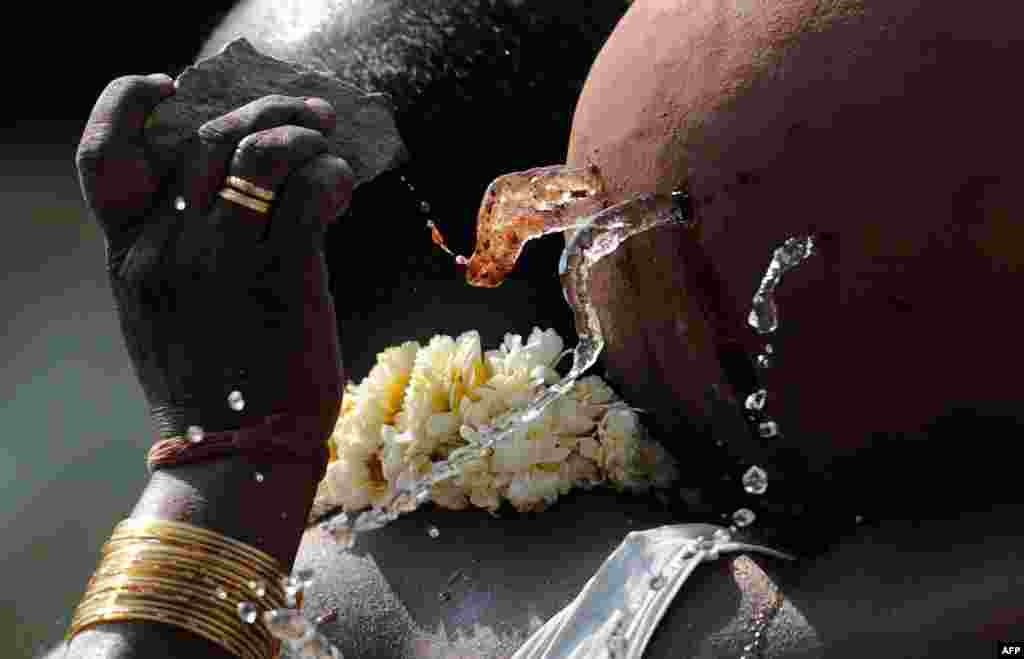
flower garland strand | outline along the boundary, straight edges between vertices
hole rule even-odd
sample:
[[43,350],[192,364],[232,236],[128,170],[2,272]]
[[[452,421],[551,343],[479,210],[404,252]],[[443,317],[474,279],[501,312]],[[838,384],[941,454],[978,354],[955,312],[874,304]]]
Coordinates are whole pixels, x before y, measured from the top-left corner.
[[[331,458],[314,503],[312,516],[340,508],[349,513],[390,505],[403,486],[429,474],[433,463],[444,460],[507,412],[525,408],[544,386],[560,380],[555,367],[565,354],[563,340],[554,330],[534,328],[524,345],[521,335],[507,333],[499,349],[483,353],[478,331],[468,331],[456,338],[437,334],[424,347],[412,340],[379,353],[374,367],[358,386],[349,383],[343,398],[340,416],[329,442]],[[678,476],[677,462],[661,445],[649,438],[634,408],[629,407],[599,376],[587,376],[513,437],[464,467],[458,476],[434,485],[430,499],[438,506],[453,510],[480,508],[495,513],[506,500],[520,512],[543,510],[576,487],[588,489],[600,485],[637,493],[671,486]]]

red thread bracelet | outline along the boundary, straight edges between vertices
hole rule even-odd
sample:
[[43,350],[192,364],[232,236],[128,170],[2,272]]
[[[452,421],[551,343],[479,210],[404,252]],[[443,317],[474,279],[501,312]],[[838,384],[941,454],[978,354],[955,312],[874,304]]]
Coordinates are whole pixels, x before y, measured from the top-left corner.
[[328,457],[327,437],[323,435],[323,418],[319,416],[308,416],[304,417],[282,414],[276,414],[264,418],[260,423],[240,429],[214,432],[203,432],[201,441],[193,441],[186,437],[179,436],[163,439],[152,446],[147,455],[147,468],[151,473],[160,468],[192,463],[239,454],[253,455],[272,459],[279,462],[320,463],[326,465]]

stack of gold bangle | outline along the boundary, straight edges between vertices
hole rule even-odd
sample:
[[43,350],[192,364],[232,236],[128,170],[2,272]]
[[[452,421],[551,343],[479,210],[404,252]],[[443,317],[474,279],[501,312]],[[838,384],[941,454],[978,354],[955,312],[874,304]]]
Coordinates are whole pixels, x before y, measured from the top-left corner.
[[228,176],[225,182],[226,186],[219,193],[222,198],[228,200],[264,214],[268,213],[270,209],[270,203],[276,198],[274,193],[237,176]]
[[266,659],[279,655],[280,643],[270,635],[260,616],[252,623],[243,622],[238,606],[245,601],[255,604],[258,611],[285,608],[284,573],[275,559],[258,549],[211,531],[180,522],[140,518],[122,521],[103,548],[101,563],[88,584],[85,594],[74,615],[67,637],[69,641],[79,632],[93,625],[116,621],[141,620],[161,622],[183,628],[215,643],[234,655],[246,659]]

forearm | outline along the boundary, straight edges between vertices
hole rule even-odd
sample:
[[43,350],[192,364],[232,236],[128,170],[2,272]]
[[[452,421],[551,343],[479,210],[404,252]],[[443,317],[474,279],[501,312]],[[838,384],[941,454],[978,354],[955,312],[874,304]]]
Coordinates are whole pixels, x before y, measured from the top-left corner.
[[[184,522],[208,529],[253,546],[273,556],[286,572],[291,570],[323,464],[283,464],[237,456],[229,458],[162,469],[154,473],[132,513],[131,517],[151,517]],[[139,657],[154,659],[182,657],[219,659],[232,657],[224,649],[183,629],[153,622],[133,621],[97,625],[78,634],[70,645],[67,659],[125,659]],[[257,473],[264,477],[257,481]]]

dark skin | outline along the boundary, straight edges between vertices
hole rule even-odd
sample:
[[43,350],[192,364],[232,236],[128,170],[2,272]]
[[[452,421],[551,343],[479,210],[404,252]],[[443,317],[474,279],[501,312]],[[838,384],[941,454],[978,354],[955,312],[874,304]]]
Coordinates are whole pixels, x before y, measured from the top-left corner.
[[[472,7],[460,2],[405,2],[417,14],[419,26],[455,27],[455,36],[444,42],[426,38],[433,51],[420,52],[403,40],[402,28],[388,29],[389,17],[369,11],[390,34],[369,34],[360,42],[339,46],[339,55],[354,65],[341,76],[367,88],[388,91],[397,103],[402,132],[416,154],[443,147],[454,157],[470,143],[446,138],[485,106],[516,115],[515,129],[493,136],[492,164],[484,168],[498,173],[510,160],[523,163],[560,158],[573,104],[594,53],[626,4],[589,9],[586,24],[577,24],[578,12],[569,3],[527,13],[508,7]],[[242,459],[223,459],[216,462],[163,470],[155,474],[132,515],[154,514],[204,525],[267,549],[287,567],[295,554],[304,517],[321,465],[274,465]],[[167,656],[166,640],[178,642],[182,655],[217,656],[218,648],[161,625],[141,624],[108,625],[80,635],[71,650],[84,656]],[[385,240],[437,274],[451,274],[450,263],[413,229],[397,233],[385,223],[370,221],[327,236],[327,253],[337,253],[339,244],[363,246]],[[347,331],[340,337],[353,362],[352,378],[364,373],[378,345],[367,346],[368,338],[380,337],[380,326],[363,325],[365,314],[382,306],[370,287],[350,288],[348,305],[338,314]],[[355,208],[352,220],[375,219],[379,213],[405,213],[416,205],[395,175],[385,175],[361,189],[363,215]],[[486,183],[487,171],[475,170],[438,188],[451,191],[449,198],[429,197],[436,210],[451,218],[465,218],[465,229],[452,235],[470,235],[471,214],[452,212],[466,204],[475,205],[476,188]],[[560,72],[548,63],[538,69],[544,51],[532,47],[541,30],[562,41],[568,50],[559,58]],[[528,88],[551,99],[550,108],[535,107],[536,116],[525,114],[506,102]],[[325,204],[318,217],[331,221],[348,205],[331,201],[333,191],[322,185],[300,197]],[[330,261],[331,277],[363,277],[365,272],[356,259]],[[226,428],[236,421],[236,413],[227,413],[219,390],[216,404],[204,411]],[[497,338],[510,327],[507,313],[482,322],[479,327]],[[161,425],[165,436],[179,432],[193,422],[185,412],[167,413],[177,421]],[[262,52],[304,62],[303,54],[282,54],[255,36],[248,35]],[[296,126],[323,131],[330,128],[305,113],[291,120]],[[337,363],[336,357],[314,350],[309,352],[307,366]],[[281,515],[255,515],[265,506],[253,503],[253,497],[265,497]],[[207,175],[207,194],[217,191],[226,171]],[[429,167],[425,171],[403,172],[428,185],[436,172]],[[125,171],[103,178],[115,190],[124,184]],[[518,131],[528,131],[537,141],[518,156],[516,149],[527,145]],[[378,280],[377,285],[393,301],[394,282]],[[245,387],[248,416],[257,389]],[[566,313],[559,329],[564,336],[571,331],[571,319]],[[288,186],[301,185],[307,176],[288,176]],[[256,488],[253,472],[263,472],[267,480]],[[292,381],[288,389],[308,390],[310,384]],[[129,173],[137,158],[119,160]],[[490,59],[485,63],[475,51],[482,45]],[[460,99],[462,110],[452,113],[452,99]],[[386,12],[398,13],[403,6],[393,2]],[[537,73],[544,69],[556,73],[545,80]],[[210,343],[220,349],[232,342],[224,340]],[[156,186],[140,193],[146,200]],[[547,302],[561,299],[555,291]],[[558,253],[552,243],[547,252]]]
[[[1021,583],[1013,578],[992,575],[1014,575],[1022,543],[1006,520],[1020,519],[1021,509],[1013,504],[992,505],[991,501],[1015,501],[1011,490],[969,492],[912,488],[885,494],[892,499],[885,521],[850,528],[826,554],[806,556],[795,566],[755,557],[724,560],[700,570],[675,602],[646,656],[737,656],[750,636],[741,630],[775,585],[781,586],[787,601],[768,634],[775,640],[764,656],[863,656],[865,652],[887,656],[974,656],[989,649],[988,641],[1019,636]],[[311,618],[337,610],[337,619],[321,627],[350,656],[431,656],[431,644],[413,641],[443,622],[450,635],[457,629],[472,635],[474,623],[496,630],[496,640],[475,645],[452,643],[451,652],[472,656],[507,656],[506,648],[531,631],[530,618],[545,620],[573,596],[628,531],[700,518],[697,514],[664,510],[654,500],[591,493],[569,496],[543,515],[494,519],[483,513],[442,513],[425,510],[360,540],[354,558],[342,557],[333,542],[314,529],[305,533],[297,563],[318,569],[319,580],[310,595],[307,613]],[[1006,418],[1006,422],[950,421],[926,436],[934,446],[962,445],[966,438],[1012,436],[1017,422],[1001,411],[982,411],[982,419]],[[989,474],[989,481],[1000,482],[999,466],[960,451],[939,452],[928,451],[929,465],[940,473]],[[456,568],[469,572],[470,580],[457,582],[445,603],[438,599]],[[424,532],[428,523],[438,524],[442,535],[435,541]],[[873,485],[879,470],[898,470],[881,464],[864,473]],[[243,488],[256,465],[240,467]],[[453,333],[467,328],[458,323],[442,330]],[[522,165],[559,160],[563,153]],[[431,551],[430,561],[410,560]]]
[[[347,208],[352,190],[351,171],[345,162],[326,153],[325,135],[334,128],[333,108],[320,99],[265,97],[200,127],[197,152],[183,155],[181,167],[161,171],[141,147],[144,122],[158,102],[175,92],[167,75],[122,77],[112,82],[98,100],[81,139],[77,159],[85,199],[106,235],[108,268],[128,349],[162,438],[181,436],[191,424],[213,433],[249,427],[271,413],[299,419],[291,443],[312,443],[306,459],[281,460],[257,453],[159,469],[152,478],[131,515],[188,522],[246,542],[269,553],[288,572],[326,457],[322,442],[337,418],[342,378],[334,313],[321,246],[327,223]],[[68,657],[127,657],[228,656],[218,646],[178,629],[143,621],[98,625],[74,637]],[[277,193],[274,212],[268,216],[222,199],[216,194],[229,173]],[[246,407],[237,412],[226,405],[226,392],[237,387],[244,392]],[[300,346],[272,357],[257,357],[267,344]],[[180,193],[189,207],[180,213],[170,203]]]

